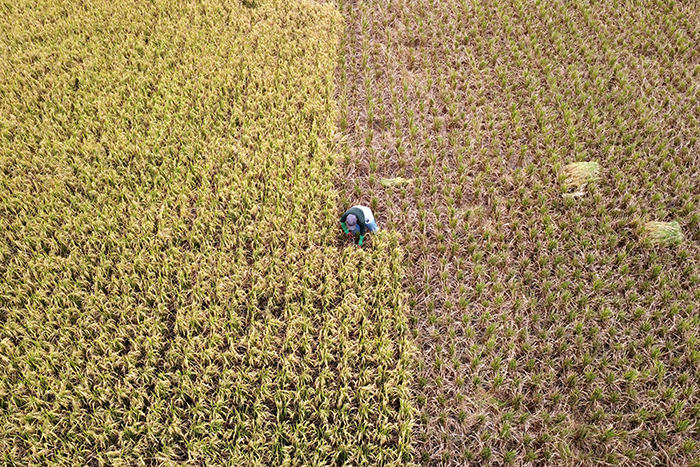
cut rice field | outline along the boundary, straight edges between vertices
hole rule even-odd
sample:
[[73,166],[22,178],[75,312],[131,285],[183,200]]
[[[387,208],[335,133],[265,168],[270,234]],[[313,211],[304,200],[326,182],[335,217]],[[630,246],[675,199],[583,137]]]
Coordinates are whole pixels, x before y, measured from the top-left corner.
[[1,465],[229,465],[233,466],[394,465],[410,459],[412,357],[406,298],[402,289],[402,249],[396,234],[375,235],[369,252],[342,243],[337,219],[342,211],[333,183],[337,173],[332,143],[337,116],[333,82],[343,24],[336,8],[304,0],[141,2],[123,0],[82,2],[43,1],[4,2],[0,8],[0,453]]
[[[340,0],[346,27],[337,74],[343,168],[340,183],[344,204],[365,203],[374,209],[380,226],[400,233],[406,253],[404,289],[410,298],[411,326],[418,350],[413,395],[418,414],[413,439],[414,462],[424,465],[699,465],[700,449],[700,143],[700,9],[691,1],[445,0]],[[400,177],[412,184],[387,183]]]

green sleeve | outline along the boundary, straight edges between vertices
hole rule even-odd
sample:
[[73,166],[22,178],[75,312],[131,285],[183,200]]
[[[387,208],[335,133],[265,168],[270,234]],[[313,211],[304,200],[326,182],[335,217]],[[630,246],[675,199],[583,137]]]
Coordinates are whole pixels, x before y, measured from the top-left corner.
[[362,246],[364,237],[363,235],[360,235],[359,240],[359,246]]
[[347,235],[349,232],[345,223],[346,222],[341,222],[341,226],[343,230]]

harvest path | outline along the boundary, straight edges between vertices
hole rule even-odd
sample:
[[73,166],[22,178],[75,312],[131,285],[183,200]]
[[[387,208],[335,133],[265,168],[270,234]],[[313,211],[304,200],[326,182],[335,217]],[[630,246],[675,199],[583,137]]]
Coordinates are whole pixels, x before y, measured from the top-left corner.
[[[642,1],[628,2],[486,0],[360,0],[340,2],[346,26],[337,78],[345,161],[341,185],[345,205],[361,203],[372,207],[382,228],[401,232],[408,257],[404,288],[411,298],[412,330],[421,350],[413,394],[419,413],[413,436],[415,460],[425,465],[592,465],[601,463],[639,465],[697,465],[700,424],[699,221],[700,16],[693,2]],[[599,161],[603,178],[580,198],[562,197],[563,167],[571,161]],[[677,248],[656,247],[642,241],[644,221],[679,221],[687,240]],[[414,185],[386,190],[378,183],[382,177],[413,177]]]

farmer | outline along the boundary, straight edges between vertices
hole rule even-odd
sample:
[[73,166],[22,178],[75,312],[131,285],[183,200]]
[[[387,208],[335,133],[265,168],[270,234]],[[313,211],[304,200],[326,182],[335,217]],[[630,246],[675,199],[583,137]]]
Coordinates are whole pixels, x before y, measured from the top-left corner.
[[367,231],[373,232],[379,230],[371,210],[369,207],[357,205],[347,210],[342,216],[340,220],[343,231],[352,238],[358,233],[360,234],[358,245],[361,249],[363,243],[364,237]]

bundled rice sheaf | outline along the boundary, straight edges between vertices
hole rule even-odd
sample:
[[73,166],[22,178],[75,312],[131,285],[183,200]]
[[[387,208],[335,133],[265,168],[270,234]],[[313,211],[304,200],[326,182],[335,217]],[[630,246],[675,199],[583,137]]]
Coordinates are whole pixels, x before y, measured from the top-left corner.
[[659,222],[653,221],[645,223],[645,236],[650,240],[652,244],[660,245],[664,246],[681,244],[684,240],[684,236],[678,221],[666,222]]
[[565,168],[566,180],[565,184],[570,189],[575,189],[577,192],[573,194],[583,194],[583,190],[588,183],[594,182],[600,179],[600,165],[596,162],[576,162],[568,164]]
[[380,180],[381,185],[385,187],[398,187],[413,183],[413,179],[408,179],[401,177],[391,178],[392,179],[384,178]]

